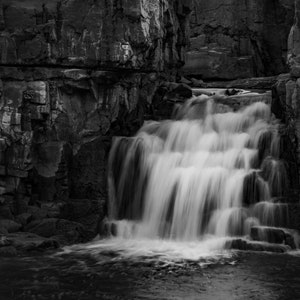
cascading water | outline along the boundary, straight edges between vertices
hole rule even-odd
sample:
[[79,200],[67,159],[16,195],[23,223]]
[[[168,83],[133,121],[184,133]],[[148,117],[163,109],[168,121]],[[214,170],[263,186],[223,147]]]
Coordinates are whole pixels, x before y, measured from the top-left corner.
[[164,265],[195,261],[199,263],[218,260],[232,255],[227,248],[276,251],[286,251],[297,246],[292,232],[280,227],[286,227],[288,210],[286,205],[280,201],[288,186],[285,164],[280,158],[280,140],[278,132],[279,123],[272,117],[269,105],[262,102],[257,102],[235,112],[216,96],[210,97],[202,95],[191,99],[175,110],[174,119],[158,122],[146,122],[134,138],[118,137],[114,139],[109,159],[109,215],[103,227],[108,234],[107,238],[96,240],[88,244],[72,246],[64,251],[87,252],[96,256],[109,254],[117,257],[151,261],[162,261]]
[[110,206],[109,217],[110,231],[119,238],[128,239],[170,240],[181,241],[200,241],[212,237],[244,236],[250,234],[251,227],[257,225],[276,226],[280,218],[284,219],[282,208],[273,201],[273,197],[282,196],[287,184],[284,163],[279,160],[279,148],[278,125],[272,117],[269,106],[262,102],[255,103],[237,112],[224,112],[224,108],[217,105],[212,97],[200,96],[191,99],[176,111],[174,120],[158,122],[147,122],[133,138],[115,138],[109,160],[109,178]]

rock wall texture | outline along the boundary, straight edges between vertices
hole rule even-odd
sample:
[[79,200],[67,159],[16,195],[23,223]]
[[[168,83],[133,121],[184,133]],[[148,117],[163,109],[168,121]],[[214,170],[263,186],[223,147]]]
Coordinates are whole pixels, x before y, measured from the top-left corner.
[[106,210],[106,163],[112,135],[132,135],[142,124],[145,113],[151,105],[152,97],[161,80],[173,78],[178,67],[182,65],[188,38],[188,22],[191,9],[190,1],[102,0],[66,0],[62,1],[44,0],[1,0],[0,5],[0,211],[0,234],[22,230],[47,237],[58,236],[63,242],[80,241],[95,235]]
[[187,27],[186,16],[190,13],[189,1],[174,0],[176,1],[116,0],[97,1],[89,0],[85,1],[77,0],[30,0],[26,1],[18,0],[1,0],[0,17],[1,33],[0,38],[0,60],[2,64],[46,65],[55,65],[93,67],[112,67],[149,70],[164,70],[166,66],[176,66],[181,63],[184,54],[183,49],[187,41],[186,31]]
[[191,17],[191,37],[189,50],[186,57],[186,64],[183,70],[184,74],[189,76],[193,75],[206,80],[230,80],[240,78],[263,76],[270,76],[282,73],[287,72],[286,60],[287,48],[287,38],[294,19],[294,0],[226,0],[222,1],[216,0],[193,0],[193,13]]
[[272,110],[276,117],[281,120],[282,128],[282,139],[281,148],[282,158],[285,159],[288,164],[288,173],[291,185],[290,192],[290,197],[287,199],[290,219],[289,227],[300,230],[299,184],[300,174],[300,70],[300,25],[299,21],[300,13],[300,0],[295,0],[295,18],[288,37],[288,42],[287,61],[289,68],[289,73],[280,75],[276,83],[273,87],[273,97]]

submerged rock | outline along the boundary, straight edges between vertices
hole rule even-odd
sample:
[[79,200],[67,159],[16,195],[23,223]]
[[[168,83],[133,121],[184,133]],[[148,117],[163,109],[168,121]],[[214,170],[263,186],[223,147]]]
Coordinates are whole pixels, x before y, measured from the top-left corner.
[[290,230],[282,228],[271,227],[261,226],[256,226],[251,228],[251,238],[256,241],[261,241],[270,243],[283,244],[290,246],[292,249],[296,249],[296,244],[294,238],[295,233]]

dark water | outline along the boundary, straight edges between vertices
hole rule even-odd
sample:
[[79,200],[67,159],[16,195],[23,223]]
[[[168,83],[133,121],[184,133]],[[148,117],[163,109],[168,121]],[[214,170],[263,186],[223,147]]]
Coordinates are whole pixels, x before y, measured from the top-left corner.
[[165,265],[161,263],[127,260],[116,257],[112,254],[102,255],[96,259],[86,255],[71,254],[38,256],[1,259],[0,276],[0,299],[138,299],[260,299],[276,299],[280,300],[291,299],[300,299],[300,257],[296,255],[285,254],[247,253],[236,252],[229,258],[221,259],[217,261],[187,262],[176,265]]

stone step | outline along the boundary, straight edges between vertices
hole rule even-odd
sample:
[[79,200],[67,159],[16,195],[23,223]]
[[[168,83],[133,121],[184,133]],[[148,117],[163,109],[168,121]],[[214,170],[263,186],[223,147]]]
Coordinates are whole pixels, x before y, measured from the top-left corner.
[[251,228],[251,232],[250,235],[252,240],[257,241],[278,244],[288,245],[291,249],[295,249],[299,247],[299,236],[297,232],[297,231],[291,229],[263,226],[255,226]]
[[232,239],[227,241],[225,244],[225,248],[228,249],[232,249],[246,251],[257,251],[261,252],[262,251],[278,253],[283,253],[293,250],[290,246],[282,244],[278,244],[262,242],[258,241],[251,241],[246,239],[240,238],[235,238],[237,239]]

